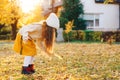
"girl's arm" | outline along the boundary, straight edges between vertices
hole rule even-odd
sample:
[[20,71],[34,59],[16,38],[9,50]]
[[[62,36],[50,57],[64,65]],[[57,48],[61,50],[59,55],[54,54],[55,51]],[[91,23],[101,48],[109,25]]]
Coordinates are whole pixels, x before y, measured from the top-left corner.
[[43,52],[47,54],[47,56],[49,56],[50,61],[52,58],[52,56],[56,56],[57,58],[62,60],[63,59],[60,55],[53,53],[53,45],[50,51],[46,49],[48,48],[45,47],[44,41],[41,41],[41,39],[37,39],[36,42],[36,43],[38,46]]
[[45,56],[49,58],[50,61],[52,59],[52,55],[50,54],[53,54],[48,51],[47,50],[45,46],[44,41],[40,40],[42,39],[37,39],[36,42],[37,45],[42,52],[42,53],[46,53],[44,54],[48,56]]
[[39,24],[32,24],[25,26],[21,28],[19,32],[22,36],[24,42],[25,41],[26,43],[27,40],[31,40],[31,37],[29,36],[29,32],[33,32],[41,28],[40,26],[42,25]]

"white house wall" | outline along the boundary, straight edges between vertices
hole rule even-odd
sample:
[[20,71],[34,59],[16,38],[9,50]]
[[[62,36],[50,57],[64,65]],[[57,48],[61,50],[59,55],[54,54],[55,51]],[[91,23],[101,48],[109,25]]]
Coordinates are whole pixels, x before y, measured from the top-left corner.
[[100,29],[103,30],[115,30],[119,28],[119,5],[117,4],[109,4],[95,3],[95,0],[81,0],[82,4],[84,5],[84,9],[85,13],[96,14],[100,14],[100,19],[99,17],[100,21],[99,26],[99,31]]

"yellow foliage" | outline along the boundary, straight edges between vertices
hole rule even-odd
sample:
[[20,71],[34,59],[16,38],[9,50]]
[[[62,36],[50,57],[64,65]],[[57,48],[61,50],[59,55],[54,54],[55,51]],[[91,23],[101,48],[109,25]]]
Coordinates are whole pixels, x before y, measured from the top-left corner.
[[109,0],[109,2],[114,2],[114,0]]
[[23,15],[24,16],[19,19],[18,27],[22,27],[21,26],[29,24],[34,22],[38,22],[44,19],[44,16],[41,14],[42,10],[40,6],[36,6],[35,10],[30,13],[27,13]]
[[65,23],[66,28],[65,32],[68,33],[72,30],[74,22],[74,20],[71,21],[69,21],[66,25]]
[[21,12],[20,14],[20,9],[17,5],[15,1],[11,2],[8,1],[10,0],[3,0],[5,1],[1,0],[0,1],[0,12],[1,10],[0,15],[0,24],[10,25],[14,23],[15,21],[15,20],[19,19]]
[[11,0],[11,3],[10,0],[0,0],[0,12],[1,10],[0,15],[0,24],[4,24],[8,26],[9,25],[13,24],[16,20],[18,20],[18,24],[15,26],[20,27],[22,26],[33,22],[37,22],[43,19],[43,15],[42,17],[41,12],[42,11],[40,5],[37,5],[35,9],[35,10],[28,14],[23,14],[21,8],[20,9],[19,5],[16,4],[16,1],[18,0]]
[[105,4],[109,3],[110,2],[114,2],[114,0],[105,0],[104,3]]

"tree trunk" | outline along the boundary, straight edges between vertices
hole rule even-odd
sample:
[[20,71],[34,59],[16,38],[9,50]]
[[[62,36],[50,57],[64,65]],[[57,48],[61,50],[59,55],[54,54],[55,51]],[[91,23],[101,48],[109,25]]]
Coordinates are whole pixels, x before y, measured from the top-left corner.
[[0,29],[2,29],[5,25],[6,24],[0,24]]
[[15,40],[17,31],[15,30],[17,30],[17,26],[18,20],[14,20],[16,21],[12,24],[11,25],[12,28],[11,35],[12,38],[10,39]]

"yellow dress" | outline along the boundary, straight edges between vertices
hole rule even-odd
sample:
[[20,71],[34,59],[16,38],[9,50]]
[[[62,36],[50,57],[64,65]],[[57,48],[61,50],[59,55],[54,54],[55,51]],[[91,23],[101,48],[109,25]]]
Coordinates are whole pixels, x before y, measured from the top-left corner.
[[14,43],[13,50],[17,53],[22,54],[20,55],[31,56],[35,56],[36,54],[36,46],[35,46],[34,42],[35,41],[29,40],[28,41],[24,43],[22,39],[22,35],[21,37],[20,33],[17,33],[17,35]]
[[[19,31],[17,34],[16,38],[14,42],[13,49],[16,53],[18,53],[22,55],[29,56],[35,56],[37,53],[36,49],[36,45],[34,41],[40,38],[41,38],[41,33],[42,25],[42,21],[39,23],[35,23],[23,26]],[[31,40],[29,38],[30,36]]]

